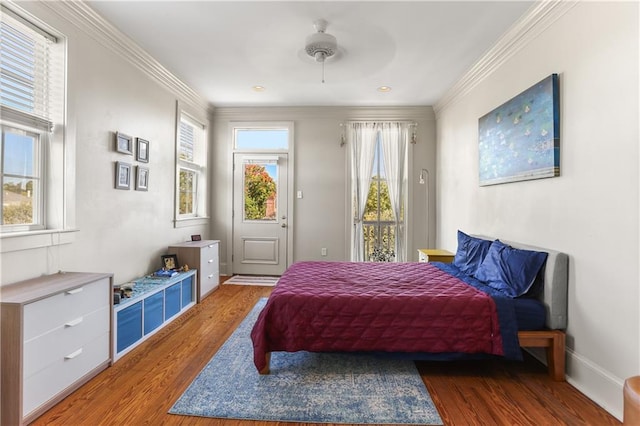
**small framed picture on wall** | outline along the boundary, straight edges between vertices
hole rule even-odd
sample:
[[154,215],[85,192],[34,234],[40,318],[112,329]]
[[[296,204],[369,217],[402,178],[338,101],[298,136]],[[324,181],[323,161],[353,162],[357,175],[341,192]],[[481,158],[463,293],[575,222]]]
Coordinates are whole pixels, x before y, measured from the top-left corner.
[[149,171],[147,167],[137,166],[136,181],[136,190],[141,191],[148,191]]
[[124,154],[133,155],[133,144],[132,137],[127,135],[120,132],[116,132],[116,151]]
[[137,161],[147,163],[149,162],[149,141],[145,140],[141,138],[137,138],[137,148],[136,157]]
[[131,185],[131,164],[124,162],[120,162],[116,162],[115,177],[115,188],[118,189],[129,190]]

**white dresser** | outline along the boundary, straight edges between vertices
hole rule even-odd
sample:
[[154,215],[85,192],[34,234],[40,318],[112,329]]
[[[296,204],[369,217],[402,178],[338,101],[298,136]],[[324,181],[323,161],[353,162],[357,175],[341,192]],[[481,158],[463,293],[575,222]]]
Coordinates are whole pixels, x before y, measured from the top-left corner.
[[197,279],[198,283],[197,298],[198,303],[219,286],[219,240],[203,240],[201,241],[193,241],[176,244],[168,247],[169,254],[176,254],[180,265],[187,264],[190,268],[199,270]]
[[0,287],[1,313],[1,354],[0,365],[2,373],[1,425],[19,425],[29,423],[111,364],[111,315],[113,302],[112,289],[113,274],[63,272]]

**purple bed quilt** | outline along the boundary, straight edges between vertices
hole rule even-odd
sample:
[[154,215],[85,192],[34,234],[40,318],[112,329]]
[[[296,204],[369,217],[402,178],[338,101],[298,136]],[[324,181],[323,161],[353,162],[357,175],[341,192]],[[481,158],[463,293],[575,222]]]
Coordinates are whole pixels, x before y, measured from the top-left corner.
[[254,362],[259,372],[267,365],[266,355],[272,351],[351,352],[369,351],[390,352],[412,352],[485,354],[504,355],[503,345],[496,304],[491,296],[429,263],[297,262],[283,274],[268,300],[251,333],[254,349]]

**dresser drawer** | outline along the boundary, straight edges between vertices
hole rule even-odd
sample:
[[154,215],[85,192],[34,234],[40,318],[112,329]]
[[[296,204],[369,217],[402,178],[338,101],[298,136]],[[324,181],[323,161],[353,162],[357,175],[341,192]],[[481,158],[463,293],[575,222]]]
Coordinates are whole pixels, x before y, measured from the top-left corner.
[[219,285],[218,243],[206,246],[201,249],[201,255],[199,275],[200,279],[200,294],[202,295],[207,294]]
[[29,340],[72,321],[80,317],[109,305],[110,280],[106,278],[39,300],[24,306],[24,332],[23,337],[25,341]]
[[43,404],[51,398],[68,387],[102,363],[109,359],[109,333],[107,332],[90,342],[61,357],[44,369],[24,380],[23,416],[28,414]]
[[[218,261],[219,263],[217,245],[213,247],[202,248],[200,255],[200,271],[206,271],[210,274],[210,273],[217,272],[219,268]],[[203,277],[206,276],[203,272]]]
[[87,315],[78,317],[71,322],[67,323],[24,343],[24,366],[23,377],[28,378],[40,371],[45,369],[60,359],[108,332],[110,328],[110,318],[109,305]]

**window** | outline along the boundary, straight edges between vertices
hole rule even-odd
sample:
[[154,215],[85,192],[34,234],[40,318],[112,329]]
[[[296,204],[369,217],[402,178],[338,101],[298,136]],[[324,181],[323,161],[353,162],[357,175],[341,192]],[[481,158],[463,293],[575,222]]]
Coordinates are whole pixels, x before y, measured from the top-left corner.
[[8,228],[31,229],[39,227],[42,223],[42,180],[40,146],[40,134],[2,125],[2,132],[2,226]]
[[207,217],[206,208],[207,156],[206,135],[206,126],[185,112],[181,112],[178,125],[177,144],[177,192],[176,221]]
[[65,151],[62,134],[64,103],[64,46],[43,24],[31,22],[3,5],[0,26],[0,123],[2,135],[0,153],[0,162],[2,185],[2,203],[1,228],[3,236],[17,232],[65,229],[64,216],[65,201],[64,188],[64,163]]
[[406,261],[406,237],[405,214],[407,210],[408,124],[400,122],[352,122],[347,125],[347,140],[350,146],[351,204],[353,225],[351,235],[351,261]]
[[375,152],[372,175],[363,217],[364,259],[372,261],[395,261],[396,235],[396,222],[402,223],[402,211],[400,220],[396,220],[394,214],[389,193],[389,187],[383,161],[379,136],[376,141]]
[[242,151],[259,154],[254,157],[245,158],[243,164],[243,221],[276,222],[279,208],[278,203],[280,184],[279,174],[281,170],[278,164],[278,156],[260,154],[261,152],[268,153],[289,152],[292,129],[290,123],[234,123],[233,132],[233,145],[236,152]]
[[273,159],[266,158],[260,159],[246,159],[243,163],[243,201],[243,221],[277,222],[278,180],[278,165],[277,156]]
[[287,150],[289,146],[289,128],[235,128],[235,150],[246,150],[253,151],[268,150],[272,151]]

